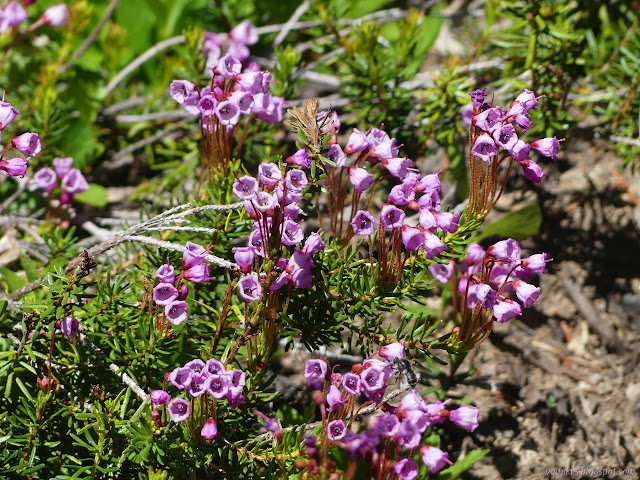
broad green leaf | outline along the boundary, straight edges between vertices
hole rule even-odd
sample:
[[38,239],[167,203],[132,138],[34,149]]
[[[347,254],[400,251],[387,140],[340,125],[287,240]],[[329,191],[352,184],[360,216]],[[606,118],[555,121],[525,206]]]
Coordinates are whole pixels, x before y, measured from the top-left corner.
[[387,0],[369,0],[365,2],[361,1],[353,2],[346,15],[349,18],[357,18],[369,14],[382,8],[390,2]]
[[435,42],[437,38],[444,20],[442,17],[425,17],[422,24],[420,26],[415,37],[415,46],[411,54],[413,58],[410,62],[410,71],[413,73],[417,72],[429,50]]
[[497,221],[486,224],[483,230],[474,241],[478,242],[484,239],[495,236],[511,238],[518,240],[522,240],[533,236],[538,230],[542,222],[542,213],[539,205],[532,203],[516,211],[507,213],[506,215]]
[[10,293],[22,287],[27,283],[26,279],[18,275],[13,271],[3,267],[0,267],[0,278],[6,282]]
[[97,207],[105,206],[108,202],[108,193],[106,188],[102,186],[97,184],[91,183],[88,190],[79,194],[74,195],[74,200],[89,205]]
[[74,158],[74,167],[81,170],[86,166],[91,164],[99,148],[95,137],[95,133],[90,123],[84,119],[79,117],[69,122],[69,127],[66,131],[58,147],[68,156]]
[[485,449],[483,450],[474,450],[470,452],[464,457],[460,459],[453,465],[446,469],[441,471],[436,478],[438,480],[452,480],[456,478],[469,468],[474,463],[486,455],[489,451],[489,449]]
[[32,282],[38,279],[39,277],[37,273],[37,269],[35,265],[29,256],[24,252],[20,252],[20,264],[27,276],[28,281]]

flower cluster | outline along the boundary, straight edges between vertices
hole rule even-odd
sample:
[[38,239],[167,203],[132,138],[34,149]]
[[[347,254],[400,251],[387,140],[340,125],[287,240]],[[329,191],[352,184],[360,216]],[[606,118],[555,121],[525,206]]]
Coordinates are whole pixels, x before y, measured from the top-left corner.
[[[391,232],[392,239],[398,236],[408,251],[417,251],[422,247],[428,258],[433,258],[446,249],[445,245],[434,232],[437,228],[450,233],[457,231],[460,215],[441,211],[441,200],[442,186],[439,180],[439,172],[423,176],[412,166],[412,161],[405,157],[398,157],[399,149],[394,138],[390,138],[386,132],[373,127],[367,133],[354,129],[343,152],[338,144],[330,146],[328,157],[339,167],[346,169],[349,176],[349,181],[358,195],[366,191],[374,184],[374,175],[370,172],[381,166],[386,169],[388,175],[400,182],[392,188],[380,214],[380,236],[385,230]],[[351,225],[354,233],[358,235],[372,235],[376,229],[376,223],[373,215],[367,210],[359,210],[352,216]],[[407,221],[407,209],[419,212],[419,220],[413,225]],[[347,166],[347,156],[355,153],[359,154],[351,166]],[[370,171],[363,168],[364,160],[373,165]]]
[[[150,399],[154,409],[154,419],[160,422],[160,413],[154,408],[161,405],[167,422],[167,415],[171,421],[178,423],[188,420],[191,428],[196,421],[210,415],[208,419],[201,425],[200,434],[205,440],[211,440],[217,435],[216,410],[216,405],[218,401],[226,399],[230,408],[235,409],[245,401],[242,390],[246,382],[246,376],[244,372],[238,369],[228,370],[219,360],[212,358],[206,361],[199,359],[193,360],[167,374],[164,389],[150,391]],[[190,400],[180,397],[173,398],[167,391],[167,382],[176,388],[187,392]],[[200,416],[194,412],[194,408],[199,408]],[[211,399],[211,413],[208,412]],[[195,403],[197,398],[199,403]]]
[[[328,374],[328,364],[323,360],[309,360],[305,368],[305,378],[312,389],[323,392],[321,408],[323,415],[323,434],[332,446],[337,446],[346,450],[352,458],[365,458],[373,466],[384,465],[384,460],[395,460],[394,472],[402,480],[413,480],[417,474],[417,466],[413,459],[394,457],[394,453],[403,449],[410,451],[419,448],[423,460],[432,472],[437,472],[450,463],[447,452],[433,446],[421,445],[425,432],[448,419],[459,427],[471,432],[478,428],[478,409],[467,405],[454,409],[447,409],[448,401],[428,404],[414,389],[404,396],[399,406],[395,407],[385,403],[381,405],[384,414],[370,417],[365,429],[357,433],[350,429],[356,397],[361,394],[379,404],[393,372],[394,359],[405,359],[404,343],[394,343],[381,348],[378,353],[383,360],[370,358],[361,365],[355,365],[351,372],[344,375],[337,373]],[[320,441],[313,436],[306,440],[307,451],[311,459],[320,464],[318,452]]]
[[38,187],[46,191],[51,192],[55,189],[59,181],[61,186],[60,205],[70,204],[74,195],[85,191],[89,189],[89,185],[80,170],[72,167],[74,162],[73,158],[68,157],[66,158],[55,158],[53,161],[54,170],[48,167],[44,167],[34,174],[34,180]]
[[458,262],[451,260],[445,264],[431,265],[430,272],[439,283],[452,282],[453,303],[457,324],[448,342],[452,346],[467,351],[476,347],[486,339],[490,332],[494,320],[503,323],[522,314],[523,308],[529,308],[536,302],[541,290],[527,281],[534,275],[545,273],[547,262],[551,261],[545,253],[535,254],[521,259],[521,250],[517,241],[512,238],[495,243],[485,251],[479,244],[473,243],[468,246],[466,259]]
[[[527,282],[534,274],[545,274],[546,264],[549,260],[546,253],[535,254],[521,259],[521,250],[517,241],[512,238],[498,242],[485,250],[477,243],[470,244],[467,250],[468,256],[461,262],[450,261],[446,264],[431,265],[430,270],[436,280],[442,283],[447,283],[457,269],[457,293],[463,297],[466,308],[473,310],[478,304],[483,309],[491,309],[493,319],[502,323],[522,314],[522,308],[529,308],[536,302],[541,289]],[[513,294],[520,303],[513,299]]]
[[[310,184],[303,169],[286,167],[284,176],[277,163],[264,163],[259,166],[259,179],[246,175],[237,179],[233,186],[234,193],[243,200],[246,209],[255,221],[246,247],[233,248],[235,260],[244,276],[238,283],[240,297],[246,302],[252,302],[260,298],[264,287],[271,291],[276,291],[286,285],[310,289],[312,285],[312,277],[311,270],[314,266],[312,256],[325,248],[325,244],[318,232],[313,232],[299,249],[304,239],[302,220],[297,220],[302,210],[297,204],[303,197],[303,190]],[[262,276],[251,272],[260,257],[264,262],[271,261],[274,267]],[[283,247],[294,247],[294,251],[289,258],[280,256],[284,253]],[[256,271],[261,271],[259,266]]]
[[[327,171],[327,189],[329,197],[332,235],[341,239],[345,244],[353,235],[370,236],[377,232],[378,264],[378,279],[389,286],[398,282],[409,252],[422,251],[427,258],[433,259],[446,250],[446,246],[442,239],[442,233],[455,233],[459,228],[460,214],[442,211],[441,199],[442,187],[438,172],[422,176],[408,157],[401,157],[397,141],[381,129],[372,128],[365,133],[355,128],[343,150],[338,143],[331,144],[325,156],[329,161],[323,163]],[[392,178],[397,182],[391,189],[377,219],[369,208],[376,189],[383,179]],[[347,209],[347,201],[351,201],[350,230],[343,235],[344,213]],[[359,206],[362,195],[368,195],[364,210]],[[377,180],[373,173],[377,170],[385,171]],[[343,187],[346,182],[353,187],[353,193]],[[348,160],[350,155],[356,155],[353,160]]]
[[[33,0],[26,0],[21,3],[13,1],[8,3],[3,9],[0,9],[0,33],[5,33],[12,27],[16,27],[28,19],[28,15],[24,7],[36,2]],[[54,27],[67,26],[69,15],[68,7],[64,4],[58,4],[48,8],[42,15],[42,16],[31,25],[28,30],[32,31],[42,25],[49,25]]]
[[239,123],[242,115],[254,114],[260,120],[273,124],[280,123],[284,98],[272,96],[267,89],[272,78],[270,72],[262,71],[258,65],[252,62],[248,64],[249,52],[247,46],[257,43],[256,27],[247,21],[235,27],[229,34],[229,41],[226,48],[226,54],[222,55],[223,42],[219,36],[214,33],[205,34],[202,52],[206,55],[206,69],[212,78],[211,85],[200,90],[195,83],[185,80],[176,80],[171,83],[170,95],[191,114],[200,115],[203,127],[209,129],[226,127],[230,134],[233,126]]
[[176,277],[175,270],[168,260],[156,272],[158,283],[153,290],[153,299],[156,304],[164,307],[165,317],[171,324],[178,325],[186,320],[188,316],[188,305],[185,300],[189,292],[189,287],[181,284],[183,280],[199,283],[209,282],[209,272],[208,265],[203,261],[208,252],[204,247],[187,241],[185,248],[181,265],[182,273]]
[[471,93],[473,112],[471,125],[482,132],[472,138],[473,147],[470,154],[488,163],[497,161],[500,148],[504,151],[522,166],[525,177],[535,183],[540,183],[544,173],[539,165],[528,157],[532,148],[544,156],[556,159],[560,140],[555,137],[535,140],[528,144],[518,137],[516,128],[519,128],[521,133],[526,133],[533,124],[530,119],[529,111],[538,108],[538,99],[532,91],[525,89],[511,104],[508,110],[500,106],[494,106],[484,102],[487,96],[486,92],[482,90],[477,90]]
[[[41,152],[42,148],[41,142],[37,133],[27,132],[13,138],[10,145],[6,146],[0,155],[0,171],[8,173],[11,176],[18,176],[22,177],[26,174],[27,166],[27,161]],[[19,113],[11,104],[4,101],[4,94],[1,102],[0,100],[0,135],[3,130],[12,123]],[[27,157],[4,158],[5,156],[12,147]]]

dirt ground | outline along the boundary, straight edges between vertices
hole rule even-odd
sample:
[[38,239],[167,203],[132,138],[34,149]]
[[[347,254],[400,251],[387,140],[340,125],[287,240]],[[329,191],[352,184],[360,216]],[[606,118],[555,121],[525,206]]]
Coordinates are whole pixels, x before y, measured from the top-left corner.
[[640,206],[640,176],[620,171],[621,161],[606,149],[612,145],[605,139],[573,138],[566,141],[557,160],[543,163],[547,176],[540,185],[501,199],[500,208],[506,208],[533,195],[540,203],[545,217],[539,235],[522,243],[528,253],[547,252],[554,260],[541,280],[542,293],[538,304],[519,321],[497,326],[486,342],[468,356],[466,365],[478,369],[471,383],[460,388],[460,393],[474,400],[480,410],[480,427],[463,441],[463,448],[490,448],[491,452],[463,476],[467,479],[541,479],[639,478],[640,470],[640,377],[638,373],[640,345],[640,275],[638,258]]

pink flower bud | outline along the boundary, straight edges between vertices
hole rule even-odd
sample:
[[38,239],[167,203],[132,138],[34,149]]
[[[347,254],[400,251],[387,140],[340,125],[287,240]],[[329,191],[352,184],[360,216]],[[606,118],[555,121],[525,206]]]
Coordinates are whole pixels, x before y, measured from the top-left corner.
[[365,134],[357,129],[354,129],[354,131],[351,135],[348,140],[347,146],[344,148],[344,152],[346,155],[350,155],[354,153],[363,151],[369,148],[369,143]]
[[68,317],[61,321],[60,327],[63,334],[69,338],[74,339],[78,335],[79,331],[79,321],[72,317]]
[[245,274],[250,273],[256,256],[256,251],[254,247],[251,246],[247,247],[237,247],[233,248],[235,261],[238,265],[240,267],[240,271]]
[[403,225],[401,230],[402,234],[402,240],[404,245],[407,250],[412,251],[417,251],[424,244],[425,238],[424,234],[420,229],[406,225]]
[[3,33],[8,30],[8,27],[12,27],[17,26],[21,23],[27,20],[28,16],[26,12],[21,4],[17,2],[11,2],[5,7],[4,11],[0,12],[0,33]]
[[531,143],[531,147],[536,150],[543,155],[550,158],[555,159],[557,155],[559,148],[559,143],[565,139],[557,139],[555,136],[551,138],[545,138],[536,140]]
[[61,3],[48,8],[43,14],[41,18],[43,22],[50,25],[54,27],[67,26],[69,17],[69,12],[66,4]]
[[256,27],[249,21],[247,20],[242,22],[232,29],[229,33],[229,38],[235,42],[247,45],[255,45],[258,41],[258,35]]
[[330,385],[327,392],[327,402],[329,406],[329,411],[334,412],[340,411],[346,404],[346,400],[343,400],[342,395],[338,388],[334,385]]
[[395,342],[381,347],[378,352],[381,357],[390,360],[394,358],[405,358],[405,350],[404,341],[399,342]]
[[0,130],[2,130],[8,126],[15,118],[19,113],[11,104],[6,102],[0,101]]
[[523,172],[526,178],[534,183],[539,184],[542,178],[545,174],[541,167],[536,163],[528,159],[524,159],[520,163],[523,169]]
[[521,252],[519,244],[515,239],[507,239],[498,242],[488,248],[487,253],[504,262],[518,262],[520,259],[520,252]]
[[412,162],[410,159],[405,157],[406,158],[390,158],[382,160],[383,166],[395,177],[402,180],[406,177],[409,172]]
[[430,471],[430,473],[436,473],[443,469],[447,464],[451,464],[448,454],[440,449],[439,448],[425,445],[420,448],[420,451],[423,461]]
[[188,241],[185,245],[185,249],[183,252],[183,257],[181,265],[183,269],[187,270],[203,263],[204,262],[204,258],[207,254],[207,250],[202,246]]
[[311,168],[312,163],[311,158],[309,151],[305,148],[299,150],[291,156],[286,159],[286,164],[293,164],[299,166],[303,168]]
[[302,251],[311,255],[313,255],[323,250],[326,246],[325,242],[322,239],[319,232],[314,232],[309,235],[303,247]]
[[499,299],[493,307],[493,314],[496,320],[501,323],[505,323],[512,318],[522,315],[522,307],[516,302],[509,298],[502,300]]
[[525,282],[522,280],[518,279],[513,282],[513,286],[515,290],[516,295],[522,302],[524,307],[527,308],[531,307],[533,304],[537,302],[537,299],[540,293],[540,288]]
[[365,169],[353,166],[349,168],[349,178],[350,182],[353,186],[356,192],[361,193],[368,189],[372,185],[374,178],[372,174],[368,173]]
[[514,160],[521,162],[527,159],[529,155],[531,146],[527,143],[521,140],[517,140],[517,142],[508,150]]
[[400,480],[416,480],[418,472],[418,467],[415,461],[411,458],[406,458],[397,462],[394,467],[394,471]]
[[472,432],[479,426],[478,419],[478,410],[476,407],[468,406],[463,406],[449,412],[449,418],[454,424],[463,429],[467,431]]
[[149,395],[151,403],[155,405],[162,405],[169,402],[172,397],[166,391],[162,390],[152,390]]
[[209,418],[204,424],[201,430],[201,437],[207,440],[213,440],[217,435],[218,431],[216,423],[213,418]]
[[7,158],[0,160],[0,169],[5,171],[11,176],[17,177],[21,177],[25,175],[27,170],[27,158],[17,158],[5,159]]
[[203,263],[191,267],[183,271],[183,278],[189,281],[196,283],[204,283],[209,281],[209,269],[207,264]]

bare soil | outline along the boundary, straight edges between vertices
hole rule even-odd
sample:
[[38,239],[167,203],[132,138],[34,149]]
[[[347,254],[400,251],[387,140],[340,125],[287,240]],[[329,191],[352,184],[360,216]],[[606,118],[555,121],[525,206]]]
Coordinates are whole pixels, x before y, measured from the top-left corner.
[[[640,177],[620,171],[621,161],[608,151],[609,141],[576,138],[565,141],[559,158],[544,165],[547,175],[540,186],[526,187],[535,193],[545,215],[539,235],[523,244],[530,253],[547,252],[554,260],[541,280],[542,293],[536,306],[518,321],[496,327],[487,341],[469,355],[464,366],[477,368],[472,384],[461,387],[459,392],[475,401],[481,413],[481,426],[462,443],[465,448],[490,448],[491,452],[464,475],[464,479],[542,479],[638,478],[640,471],[640,378],[638,371],[640,344],[640,263],[638,259],[640,206]],[[500,207],[508,207],[521,194],[501,199]]]

